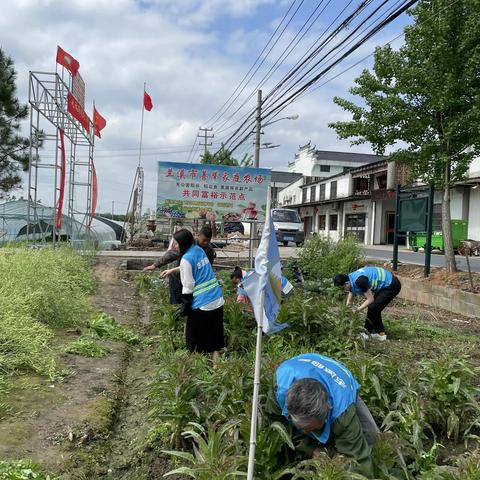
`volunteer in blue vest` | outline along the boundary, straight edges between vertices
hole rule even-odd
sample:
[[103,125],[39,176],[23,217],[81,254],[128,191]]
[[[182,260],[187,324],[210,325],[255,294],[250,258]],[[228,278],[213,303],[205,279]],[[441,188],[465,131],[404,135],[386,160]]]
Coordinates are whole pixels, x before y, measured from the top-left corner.
[[[241,267],[236,266],[234,270],[230,276],[232,282],[237,288],[237,303],[244,303],[250,305],[250,301],[245,290],[243,289],[242,282],[244,280],[253,272],[253,270],[245,271],[240,268]],[[287,298],[293,294],[293,286],[286,277],[282,276],[281,277],[282,300],[283,299]]]
[[[371,447],[376,440],[379,430],[369,410],[358,394],[360,386],[351,373],[346,367],[330,358],[317,354],[310,353],[299,355],[283,362],[276,371],[276,398],[284,415],[295,427],[324,445],[333,442],[337,452],[358,461],[358,471],[369,478],[373,477],[373,468],[371,458]],[[323,448],[317,448],[313,453],[314,458],[321,452]]]
[[339,274],[334,277],[334,285],[343,288],[348,294],[347,305],[352,306],[355,295],[364,295],[365,301],[355,310],[360,312],[367,308],[367,315],[365,323],[365,328],[366,332],[362,332],[361,336],[366,339],[372,339],[382,341],[386,340],[387,337],[382,319],[382,310],[397,296],[401,289],[401,282],[389,271],[381,267],[366,266],[348,274]]
[[181,257],[180,264],[180,275],[182,286],[182,297],[183,303],[179,311],[179,315],[187,317],[185,333],[187,347],[190,352],[214,353],[214,361],[218,355],[218,351],[224,347],[223,305],[224,300],[221,288],[210,263],[203,249],[195,244],[193,235],[189,230],[183,229],[175,233],[173,237]]

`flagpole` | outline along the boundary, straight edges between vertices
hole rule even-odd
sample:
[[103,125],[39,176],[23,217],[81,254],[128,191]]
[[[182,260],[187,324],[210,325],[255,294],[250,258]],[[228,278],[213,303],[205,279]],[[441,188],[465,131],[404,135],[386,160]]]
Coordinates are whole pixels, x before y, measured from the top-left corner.
[[144,115],[145,105],[146,82],[144,82],[144,94],[142,98],[142,107],[141,126],[140,139],[139,154],[138,167],[140,167],[141,163],[142,146],[143,134]]
[[[260,293],[260,317],[257,323],[257,332],[254,377],[254,385],[252,401],[251,426],[250,432],[249,453],[248,461],[247,480],[254,480],[255,460],[256,442],[259,404],[260,381],[261,367],[261,360],[263,333],[264,311],[264,288]],[[266,217],[264,231],[266,226],[270,224],[270,210],[271,202],[270,189],[268,189],[267,203],[266,208],[267,213]]]

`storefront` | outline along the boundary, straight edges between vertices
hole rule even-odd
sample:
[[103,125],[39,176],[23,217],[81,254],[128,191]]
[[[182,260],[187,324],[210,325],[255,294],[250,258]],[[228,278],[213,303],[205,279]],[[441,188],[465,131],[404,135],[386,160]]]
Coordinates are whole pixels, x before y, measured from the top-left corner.
[[350,235],[355,236],[360,243],[365,244],[371,244],[371,221],[370,223],[372,203],[368,197],[364,199],[350,202],[345,202],[344,209],[343,232],[344,236]]

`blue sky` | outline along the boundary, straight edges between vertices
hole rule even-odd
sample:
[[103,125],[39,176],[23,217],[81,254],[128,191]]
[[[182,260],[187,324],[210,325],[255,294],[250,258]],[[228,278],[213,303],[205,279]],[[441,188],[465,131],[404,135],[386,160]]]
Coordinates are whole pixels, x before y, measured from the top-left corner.
[[[289,6],[292,0],[127,0],[20,0],[2,5],[0,28],[2,32],[2,48],[14,59],[18,73],[19,96],[24,102],[28,97],[28,70],[54,71],[56,44],[60,45],[80,60],[80,71],[86,83],[88,114],[93,100],[108,123],[96,148],[96,163],[99,182],[99,211],[110,210],[114,200],[117,212],[125,210],[138,156],[142,88],[145,80],[155,108],[145,114],[143,165],[146,173],[145,206],[154,207],[156,193],[156,165],[158,160],[186,161],[197,131],[231,94],[233,89],[250,67]],[[320,149],[347,151],[350,147],[348,142],[338,140],[327,123],[348,118],[332,101],[333,95],[344,96],[363,67],[371,67],[371,58],[310,95],[289,106],[280,116],[299,114],[298,120],[279,122],[266,130],[262,141],[280,144],[279,148],[262,151],[261,165],[285,171],[299,146],[310,141]],[[285,64],[262,88],[266,93],[349,2],[332,0],[318,21]],[[255,90],[255,86],[319,2],[306,0],[259,72],[242,94],[237,105]],[[384,44],[400,33],[409,18],[404,14],[334,70],[333,75],[372,52],[375,45]],[[46,177],[41,181],[46,204],[50,194],[50,179]],[[256,100],[253,96],[245,105],[244,111],[253,108]],[[369,145],[356,147],[351,151],[370,152]],[[239,151],[252,152],[253,146],[249,141]],[[359,3],[350,1],[349,12]],[[392,7],[398,2],[390,0],[386,7]],[[216,134],[216,139],[234,130]],[[45,157],[52,155],[47,146]],[[401,46],[402,38],[393,47]],[[194,161],[199,156],[194,149]],[[302,1],[296,0],[294,9]]]

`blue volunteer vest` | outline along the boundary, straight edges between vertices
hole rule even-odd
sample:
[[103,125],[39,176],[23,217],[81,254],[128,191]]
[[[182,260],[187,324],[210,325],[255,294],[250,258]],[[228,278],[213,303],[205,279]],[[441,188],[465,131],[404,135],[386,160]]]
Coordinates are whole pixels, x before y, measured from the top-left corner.
[[195,284],[193,291],[193,298],[192,309],[197,309],[222,297],[222,291],[218,281],[216,278],[210,263],[202,248],[196,245],[192,245],[184,255],[183,258],[190,263]]
[[377,267],[364,267],[349,274],[349,279],[351,287],[351,292],[355,295],[359,295],[364,293],[355,283],[360,276],[366,276],[368,279],[368,284],[373,293],[375,293],[391,285],[393,278],[393,276],[391,272],[383,268]]
[[341,364],[327,357],[317,354],[302,354],[283,362],[276,371],[277,392],[276,397],[284,416],[288,419],[288,411],[285,404],[288,389],[295,381],[306,378],[311,378],[320,381],[326,390],[331,408],[322,431],[318,434],[312,432],[312,436],[325,445],[328,441],[333,423],[351,404],[355,403],[360,386],[347,368]]

